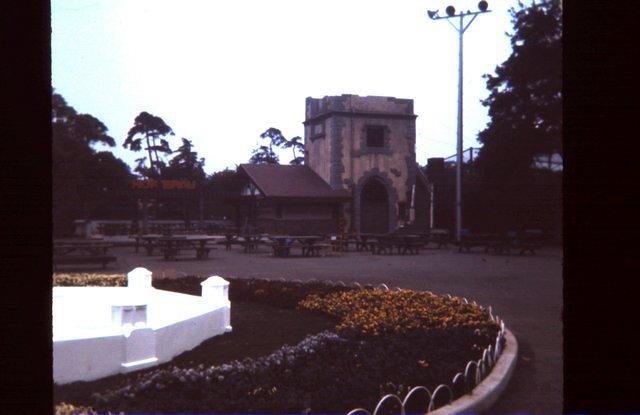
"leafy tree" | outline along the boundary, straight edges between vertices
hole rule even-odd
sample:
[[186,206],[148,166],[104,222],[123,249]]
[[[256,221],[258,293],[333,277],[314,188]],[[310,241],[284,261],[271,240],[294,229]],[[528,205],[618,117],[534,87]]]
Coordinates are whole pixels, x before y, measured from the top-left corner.
[[114,197],[114,193],[129,186],[129,182],[132,176],[127,165],[109,152],[95,152],[90,145],[98,143],[114,146],[116,142],[107,134],[108,129],[100,120],[88,114],[78,114],[74,108],[68,105],[62,95],[52,92],[52,198],[53,230],[55,237],[71,234],[73,220],[97,215],[105,217],[113,213],[112,207],[116,205],[126,210],[131,201],[125,197]]
[[225,218],[231,220],[236,217],[236,211],[237,207],[235,203],[230,203],[230,200],[234,200],[240,195],[242,190],[246,185],[247,180],[238,172],[237,169],[227,169],[216,172],[208,176],[204,188],[207,197],[205,198],[206,208],[209,218],[216,219],[221,219]]
[[[522,228],[541,228],[559,235],[561,223],[561,174],[534,168],[533,161],[536,156],[558,153],[562,155],[561,131],[562,125],[561,57],[562,53],[562,9],[560,0],[549,0],[527,7],[519,3],[519,10],[510,9],[514,29],[513,33],[509,34],[513,51],[509,58],[495,69],[495,75],[484,75],[489,94],[482,102],[488,109],[491,121],[478,137],[483,146],[478,157],[471,166],[471,170],[463,175],[463,226],[480,231],[500,231]],[[453,207],[454,187],[452,182],[447,185],[451,192],[445,205]],[[454,218],[451,210],[451,224]]]
[[[279,129],[271,127],[259,136],[263,139],[268,139],[268,145],[260,145],[255,149],[254,149],[249,163],[257,164],[266,163],[275,164],[279,164],[279,159],[274,150],[274,148],[292,148],[294,158],[289,163],[298,165],[304,163],[305,148],[301,141],[301,137],[297,136],[289,140],[285,138]],[[300,153],[299,157],[296,152]]]
[[246,180],[242,176],[237,170],[227,169],[214,173],[207,178],[207,185],[210,191],[220,199],[225,198],[238,196],[243,188],[246,184]]
[[178,149],[173,152],[176,155],[169,161],[169,168],[171,168],[175,171],[180,173],[183,177],[193,179],[204,179],[206,176],[203,169],[205,162],[204,158],[198,158],[198,153],[193,150],[193,146],[192,141],[182,137],[182,144]]
[[[283,144],[283,148],[291,148],[293,152],[293,158],[290,162],[290,164],[295,165],[300,165],[304,164],[304,162],[306,151],[304,145],[301,141],[301,137],[297,136]],[[296,150],[302,155],[296,155]]]
[[83,176],[87,185],[82,195],[86,199],[90,216],[97,218],[130,218],[133,211],[133,203],[132,196],[126,194],[123,190],[128,190],[133,176],[128,165],[123,160],[116,158],[110,151],[102,151],[94,154],[86,160],[83,169]]
[[78,114],[74,119],[75,124],[74,127],[74,132],[77,136],[77,138],[89,144],[100,143],[105,144],[111,147],[115,147],[115,140],[107,134],[108,129],[101,121],[89,114]]
[[487,128],[479,134],[478,140],[483,143],[478,162],[483,178],[492,181],[509,176],[515,180],[529,176],[532,172],[531,165],[534,157],[543,154],[562,153],[561,129],[562,125],[561,59],[562,53],[562,10],[560,0],[550,0],[526,8],[519,2],[520,10],[510,9],[515,32],[510,34],[513,51],[510,57],[495,69],[496,75],[484,75],[490,94],[482,103],[489,108],[490,122]]
[[270,146],[263,146],[265,145],[257,147],[259,148],[253,150],[251,158],[249,159],[249,163],[254,164],[279,164],[279,158],[275,153]]
[[166,154],[172,154],[168,141],[164,138],[168,135],[174,135],[173,130],[161,118],[145,112],[142,112],[135,118],[133,127],[129,130],[123,146],[135,152],[140,151],[144,141],[146,145],[145,149],[148,153],[149,163],[148,167],[144,166],[145,158],[137,159],[138,165],[135,170],[144,176],[149,177],[158,177],[162,168],[167,164],[160,158],[159,153]]
[[108,129],[101,121],[89,114],[78,114],[73,107],[69,106],[61,95],[54,92],[52,94],[52,123],[53,133],[58,142],[63,141],[68,145],[72,145],[81,146],[85,148],[89,145],[99,143],[105,144],[112,147],[115,146],[115,140],[107,134]]
[[203,169],[205,161],[204,158],[198,158],[198,154],[193,149],[193,143],[188,138],[182,138],[182,144],[179,148],[172,152],[173,156],[169,161],[167,166],[162,167],[161,172],[162,179],[179,180],[194,180],[197,184],[196,190],[186,190],[180,191],[183,197],[179,198],[167,198],[162,201],[164,213],[170,216],[180,217],[189,223],[189,218],[193,217],[201,213],[200,208],[203,196],[202,189],[206,175]]
[[252,155],[249,162],[253,164],[279,164],[279,158],[272,148],[281,146],[287,142],[286,138],[282,135],[281,131],[275,128],[270,128],[264,132],[259,136],[263,139],[267,139],[267,145],[260,145],[252,151]]

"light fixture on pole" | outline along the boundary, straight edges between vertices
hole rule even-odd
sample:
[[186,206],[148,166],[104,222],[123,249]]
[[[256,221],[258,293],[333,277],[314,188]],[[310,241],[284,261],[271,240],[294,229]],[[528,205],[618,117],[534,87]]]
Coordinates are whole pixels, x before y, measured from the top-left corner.
[[[455,25],[449,21],[449,22],[459,34],[459,57],[458,90],[457,140],[456,184],[456,240],[460,241],[462,225],[462,217],[461,176],[462,172],[463,124],[462,120],[463,106],[463,34],[479,14],[490,12],[487,1],[482,0],[478,4],[479,11],[473,12],[469,11],[456,14],[454,6],[448,6],[445,10],[446,16],[439,16],[437,11],[427,11],[428,17],[433,20],[444,19],[459,18],[459,26]],[[464,16],[471,16],[471,19],[465,26],[464,21]]]

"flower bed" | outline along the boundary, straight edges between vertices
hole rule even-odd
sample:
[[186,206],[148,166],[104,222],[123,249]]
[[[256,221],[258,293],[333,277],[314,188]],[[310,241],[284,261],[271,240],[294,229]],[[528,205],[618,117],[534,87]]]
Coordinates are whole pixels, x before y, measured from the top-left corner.
[[114,286],[126,286],[126,279],[125,275],[119,274],[107,274],[85,273],[76,273],[72,274],[60,273],[53,273],[53,286],[101,286],[105,287]]
[[496,325],[490,319],[487,311],[476,305],[465,303],[459,298],[438,296],[429,292],[417,292],[410,290],[385,291],[379,290],[367,291],[360,290],[320,295],[314,294],[299,302],[300,306],[306,309],[321,311],[340,320],[336,328],[340,332],[362,337],[396,335],[419,333],[423,334],[438,329],[445,331],[449,328],[462,328],[466,330],[484,331]]
[[[137,412],[260,412],[297,413],[304,412],[345,413],[356,407],[373,407],[385,393],[406,394],[411,385],[424,385],[431,389],[451,379],[470,360],[478,360],[500,329],[480,306],[467,304],[459,299],[406,290],[393,291],[363,290],[320,282],[309,283],[258,280],[230,279],[230,300],[259,302],[283,308],[299,308],[329,315],[336,320],[336,329],[309,336],[295,346],[285,346],[270,355],[254,359],[237,360],[217,366],[182,368],[170,366],[128,376],[122,385],[93,393],[91,406],[99,411],[118,410]],[[154,287],[195,294],[199,293],[201,278],[187,278],[154,280]]]

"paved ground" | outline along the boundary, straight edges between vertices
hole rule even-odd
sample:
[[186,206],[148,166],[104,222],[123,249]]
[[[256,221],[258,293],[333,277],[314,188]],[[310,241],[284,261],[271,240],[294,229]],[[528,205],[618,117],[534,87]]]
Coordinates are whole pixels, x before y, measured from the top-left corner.
[[476,252],[459,254],[453,249],[426,249],[418,255],[400,256],[374,256],[364,253],[350,252],[334,257],[304,258],[273,258],[264,247],[260,253],[244,254],[237,246],[227,253],[222,246],[211,252],[211,259],[200,261],[186,258],[171,262],[164,261],[160,256],[148,256],[142,252],[135,254],[132,247],[119,247],[113,250],[119,261],[111,266],[109,271],[126,272],[138,266],[143,266],[153,271],[154,277],[195,274],[202,276],[219,275],[223,277],[260,277],[308,280],[313,279],[353,281],[432,291],[436,293],[463,296],[484,305],[493,305],[494,313],[502,317],[519,342],[520,354],[514,376],[500,400],[489,412],[498,414],[517,413],[558,414],[562,412],[563,375],[562,338],[562,252],[560,248],[545,248],[535,256],[501,255],[485,254],[479,247]]

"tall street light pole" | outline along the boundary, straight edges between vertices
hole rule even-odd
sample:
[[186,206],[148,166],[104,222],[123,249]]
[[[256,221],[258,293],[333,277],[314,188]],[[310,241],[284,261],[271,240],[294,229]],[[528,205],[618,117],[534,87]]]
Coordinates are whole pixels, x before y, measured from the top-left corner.
[[[428,16],[433,20],[446,19],[459,34],[459,56],[458,79],[458,100],[457,123],[457,140],[456,185],[456,200],[455,204],[456,218],[456,240],[460,241],[461,237],[462,221],[462,198],[461,184],[463,156],[463,34],[479,14],[490,12],[488,9],[488,3],[483,0],[478,3],[478,12],[461,12],[456,14],[454,6],[448,6],[445,11],[447,16],[438,16],[438,10],[434,11],[428,11]],[[459,26],[454,25],[449,19],[459,18]],[[465,16],[470,16],[471,19],[465,26],[464,21]]]

